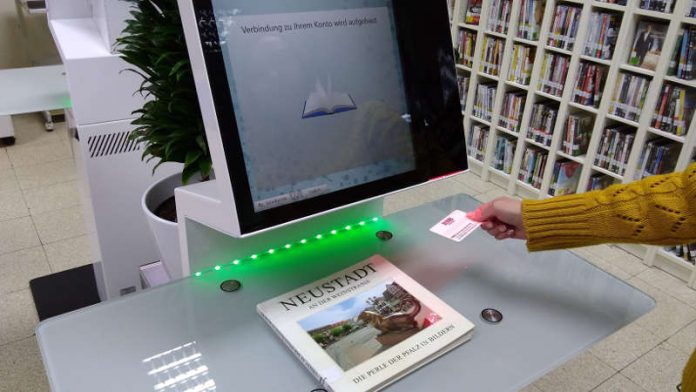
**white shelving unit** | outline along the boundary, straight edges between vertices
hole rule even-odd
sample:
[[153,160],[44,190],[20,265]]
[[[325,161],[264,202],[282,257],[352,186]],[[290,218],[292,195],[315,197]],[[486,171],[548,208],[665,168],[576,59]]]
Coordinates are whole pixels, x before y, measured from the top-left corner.
[[[546,0],[538,40],[534,41],[517,37],[522,0],[511,1],[511,15],[507,33],[486,31],[493,1],[481,1],[480,23],[475,25],[465,23],[465,15],[471,0],[452,0],[452,35],[456,51],[460,29],[477,33],[472,67],[457,65],[457,73],[470,77],[464,108],[464,128],[468,136],[473,123],[490,128],[483,162],[469,157],[470,168],[485,180],[503,186],[509,194],[530,198],[544,198],[549,196],[555,161],[561,158],[582,163],[582,169],[577,192],[585,191],[594,173],[606,174],[617,182],[628,183],[634,179],[642,151],[648,141],[658,137],[681,144],[681,150],[674,170],[684,170],[693,159],[696,142],[696,121],[692,121],[685,137],[651,128],[652,118],[658,104],[663,84],[669,83],[696,90],[696,80],[685,80],[666,75],[679,34],[684,28],[696,25],[696,18],[687,17],[690,0],[675,0],[672,14],[638,8],[641,0],[627,0],[625,5],[586,0]],[[625,171],[622,175],[594,165],[604,130],[608,126],[625,124],[635,129],[634,140]],[[628,61],[639,21],[651,21],[668,25],[662,51],[654,71],[630,65]],[[634,121],[610,114],[610,106],[619,78],[625,73],[647,77],[650,81],[640,116]],[[609,12],[620,16],[621,20],[613,55],[610,60],[596,58],[583,54],[593,12]],[[696,267],[661,248],[638,245],[624,248],[638,256],[648,265],[658,267],[683,280],[692,288],[696,288]],[[582,62],[596,64],[608,68],[599,106],[589,107],[572,101],[576,74]],[[557,4],[581,8],[580,20],[572,51],[552,47],[547,45]],[[581,156],[570,156],[561,150],[567,114],[584,113],[595,117],[587,153]],[[558,105],[558,112],[550,147],[526,138],[534,103],[548,101]],[[538,90],[544,53],[566,56],[570,62],[562,95],[557,97]],[[540,187],[535,187],[517,179],[525,150],[530,147],[549,152]],[[507,81],[513,55],[513,45],[523,45],[536,49],[529,86]],[[511,90],[527,96],[521,118],[519,132],[513,132],[498,125],[504,96]],[[472,115],[477,87],[481,83],[498,84],[491,121],[485,121]],[[491,76],[482,72],[483,45],[484,37],[504,40],[499,76]],[[511,174],[505,173],[494,168],[496,142],[501,136],[517,140]]]

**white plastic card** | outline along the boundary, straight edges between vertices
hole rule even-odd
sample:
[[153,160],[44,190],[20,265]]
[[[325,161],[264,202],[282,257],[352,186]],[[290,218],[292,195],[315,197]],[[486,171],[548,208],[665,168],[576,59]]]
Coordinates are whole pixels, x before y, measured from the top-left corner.
[[481,223],[473,221],[467,217],[465,212],[459,210],[455,210],[430,229],[430,231],[450,239],[457,242],[460,242],[471,234],[475,230],[480,227]]

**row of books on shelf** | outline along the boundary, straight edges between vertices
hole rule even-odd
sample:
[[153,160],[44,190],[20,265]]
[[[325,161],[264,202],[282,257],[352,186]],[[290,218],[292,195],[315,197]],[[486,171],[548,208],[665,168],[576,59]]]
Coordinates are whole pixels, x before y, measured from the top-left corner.
[[576,35],[579,27],[580,17],[582,9],[581,7],[560,4],[556,6],[551,28],[549,32],[548,45],[553,47],[571,51],[573,50]]
[[548,102],[535,103],[533,107],[530,124],[527,137],[536,142],[547,146],[551,145],[552,138],[558,112],[558,105]]
[[696,264],[696,243],[691,244],[686,244],[675,246],[665,248],[666,251],[671,253],[676,256],[691,264]]
[[656,110],[653,115],[651,127],[680,136],[686,135],[694,113],[694,108],[695,96],[694,91],[667,82],[663,87],[658,102]]
[[458,33],[457,41],[457,45],[455,53],[457,58],[456,59],[457,63],[461,64],[470,68],[473,66],[473,61],[477,36],[476,32],[471,31],[466,29],[460,29]]
[[513,51],[511,65],[508,80],[519,84],[526,85],[530,84],[531,77],[535,54],[535,49],[524,45],[516,44],[513,47]]
[[535,41],[539,39],[541,25],[545,4],[545,0],[522,0],[518,25],[517,37],[524,39]]
[[510,131],[516,132],[520,132],[521,119],[523,112],[526,99],[526,92],[516,91],[518,92],[509,92],[504,95],[503,104],[499,120],[499,125]]
[[572,101],[580,104],[597,108],[599,107],[603,92],[604,85],[608,71],[607,67],[588,62],[581,62],[577,73],[572,97]]
[[505,34],[507,34],[512,8],[512,0],[491,0],[489,7],[489,16],[487,22],[487,30]]
[[625,6],[627,4],[627,0],[596,0],[601,3],[614,4],[621,5]]
[[639,8],[644,9],[662,12],[669,13],[673,11],[674,0],[640,0]]
[[470,128],[467,141],[468,143],[468,155],[481,162],[483,162],[485,158],[485,151],[487,147],[487,144],[489,132],[489,127],[476,124],[473,124]]
[[464,112],[466,108],[467,92],[469,87],[470,79],[469,75],[461,74],[457,74],[457,82],[458,90],[460,98],[461,107],[462,112]]
[[570,66],[570,58],[566,56],[546,52],[542,60],[538,89],[549,94],[560,97],[562,94],[569,66]]
[[502,171],[507,174],[511,174],[512,170],[515,149],[517,143],[516,139],[505,136],[500,136],[496,141],[496,147],[493,162],[493,167],[498,170]]
[[480,70],[485,73],[490,75],[497,76],[500,72],[500,66],[504,49],[504,40],[488,36],[485,36],[483,42],[483,47]]
[[593,12],[590,17],[588,32],[583,54],[600,59],[611,59],[612,57],[621,22],[621,16],[615,13],[601,12]]
[[668,68],[667,74],[686,80],[692,80],[696,75],[696,69],[694,69],[694,65],[696,62],[696,27],[688,27],[681,32],[677,39],[675,47]]
[[681,151],[681,144],[664,138],[657,138],[646,143],[641,153],[634,179],[639,179],[658,174],[668,173],[673,171],[676,165],[677,160]]
[[625,125],[607,127],[604,131],[598,147],[594,162],[595,166],[606,169],[619,175],[624,175],[635,137],[635,128]]
[[528,145],[524,152],[518,176],[518,180],[519,180],[536,188],[540,188],[542,182],[546,164],[548,157],[548,151],[542,150]]
[[487,121],[491,122],[495,99],[495,95],[497,88],[497,83],[485,83],[477,85],[477,88],[473,108],[473,115],[478,118]]
[[619,78],[609,110],[609,113],[633,121],[637,121],[640,116],[650,82],[648,78],[643,76],[626,73],[621,73]]
[[568,155],[575,156],[586,154],[593,129],[594,118],[590,115],[576,115],[572,114],[568,116],[564,125],[564,138],[562,142],[561,150]]

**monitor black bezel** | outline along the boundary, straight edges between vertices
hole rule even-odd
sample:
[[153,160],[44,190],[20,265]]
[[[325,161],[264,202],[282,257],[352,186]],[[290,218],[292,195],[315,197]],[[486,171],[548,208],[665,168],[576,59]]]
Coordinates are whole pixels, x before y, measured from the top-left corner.
[[402,72],[409,110],[417,169],[409,172],[270,209],[256,212],[252,198],[225,66],[215,24],[212,0],[193,0],[198,34],[202,44],[204,60],[231,182],[241,233],[247,234],[413,186],[453,173],[468,169],[462,115],[458,90],[447,7],[445,1],[426,2],[411,0],[392,0],[393,12],[402,66]]

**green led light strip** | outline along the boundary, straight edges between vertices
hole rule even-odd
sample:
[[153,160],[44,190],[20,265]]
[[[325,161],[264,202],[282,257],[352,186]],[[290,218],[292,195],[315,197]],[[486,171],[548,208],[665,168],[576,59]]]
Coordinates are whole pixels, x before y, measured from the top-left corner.
[[367,220],[364,220],[352,225],[347,225],[338,229],[333,229],[325,233],[319,233],[313,236],[301,239],[278,247],[270,248],[264,252],[253,254],[247,257],[236,259],[227,263],[215,265],[214,267],[194,273],[194,277],[200,277],[208,273],[239,265],[243,263],[255,262],[262,256],[267,257],[283,251],[287,251],[296,247],[303,246],[315,241],[320,241],[326,238],[328,238],[366,226],[367,224],[376,222],[381,219],[378,217],[374,217]]

